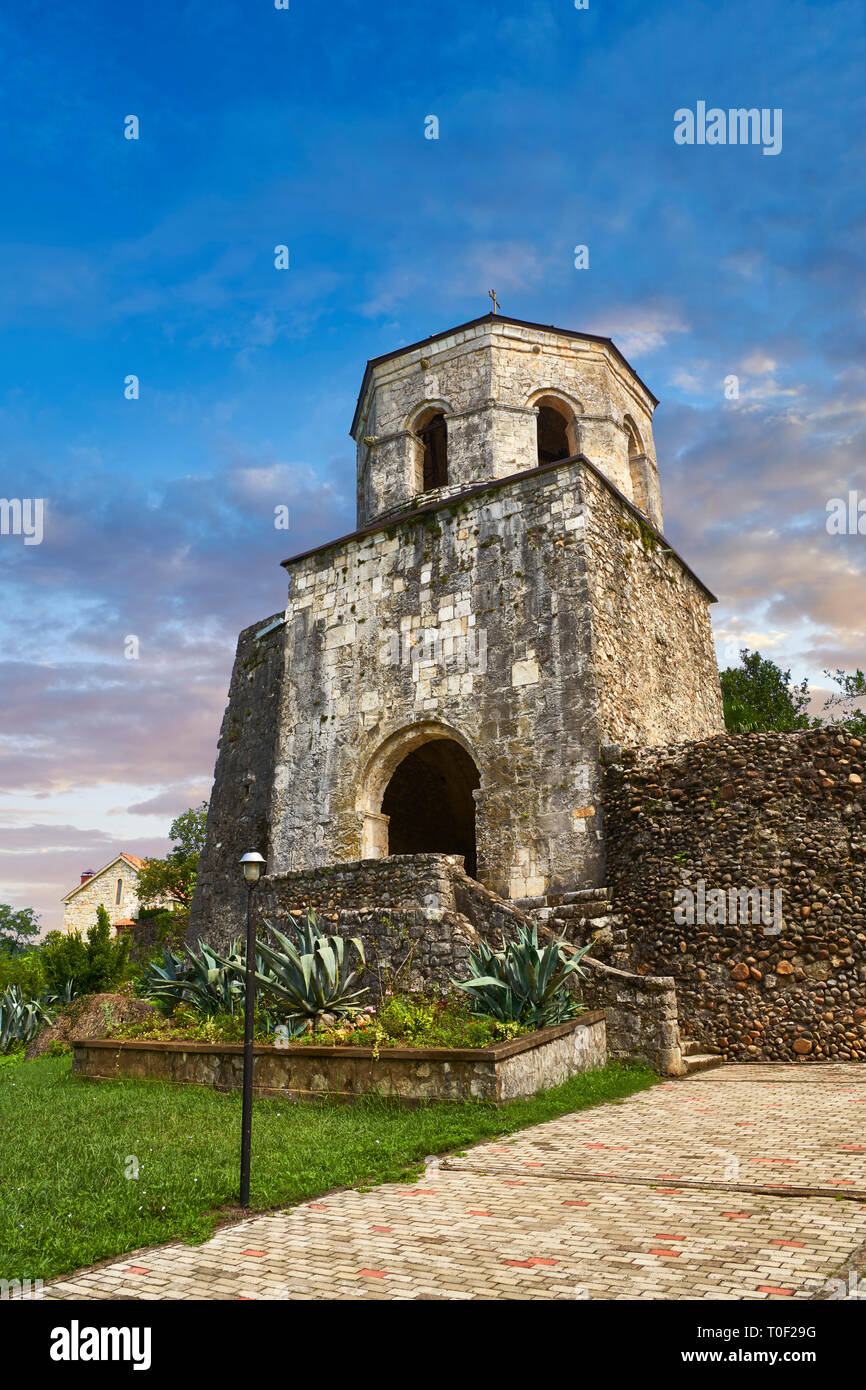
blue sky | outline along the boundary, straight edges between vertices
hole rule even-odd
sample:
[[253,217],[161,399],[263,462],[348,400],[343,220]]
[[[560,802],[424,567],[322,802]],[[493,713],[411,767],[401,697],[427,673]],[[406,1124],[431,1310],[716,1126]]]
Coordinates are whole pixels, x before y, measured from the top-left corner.
[[[208,793],[237,629],[284,605],[283,557],[352,528],[354,506],[353,447],[348,430],[365,359],[487,312],[491,285],[508,315],[612,336],[661,401],[654,420],[669,537],[722,599],[713,615],[722,665],[746,641],[821,684],[823,667],[864,665],[866,536],[828,537],[826,499],[866,486],[864,475],[864,27],[860,3],[615,3],[610,0],[453,4],[293,0],[287,13],[258,0],[45,7],[22,0],[0,17],[3,220],[0,278],[0,496],[46,498],[45,540],[38,547],[0,536],[0,900],[33,905],[55,926],[60,895],[119,848],[162,853],[171,816]],[[782,108],[783,150],[675,145],[674,110],[707,105]],[[290,535],[272,528],[277,503],[290,507]],[[273,247],[290,246],[291,270],[274,270]],[[574,245],[589,245],[590,269],[574,270]],[[140,140],[122,138],[126,115],[140,117]],[[124,377],[140,377],[140,400],[124,400]],[[124,659],[126,635],[139,636],[140,660]],[[723,380],[738,374],[740,399],[725,400]],[[440,139],[424,140],[427,115],[439,116]]]

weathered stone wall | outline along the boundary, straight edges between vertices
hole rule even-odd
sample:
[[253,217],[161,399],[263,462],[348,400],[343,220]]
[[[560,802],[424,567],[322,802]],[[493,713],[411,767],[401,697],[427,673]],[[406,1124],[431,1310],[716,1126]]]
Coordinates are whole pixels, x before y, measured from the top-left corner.
[[457,911],[454,882],[455,871],[462,877],[460,856],[428,854],[391,856],[387,861],[371,860],[338,864],[263,878],[255,892],[265,916],[273,899],[274,910],[289,911],[310,909],[327,916],[344,909],[353,910],[375,907],[421,909],[432,912]]
[[551,395],[559,400],[570,418],[573,453],[585,453],[628,498],[637,501],[629,460],[627,420],[633,424],[644,450],[642,484],[647,495],[647,513],[656,526],[662,525],[661,496],[652,431],[653,396],[607,341],[491,316],[370,364],[353,432],[358,444],[358,526],[362,526],[398,505],[410,505],[422,489],[419,446],[412,426],[425,407],[442,411],[447,419],[449,484],[468,485],[522,471],[537,463],[536,416],[538,399]]
[[[221,739],[208,834],[190,934],[235,936],[242,928],[245,891],[235,866],[243,850],[258,846],[275,874],[384,856],[389,838],[381,800],[391,774],[411,749],[431,738],[451,738],[469,752],[481,782],[474,795],[479,878],[502,896],[520,899],[601,883],[604,873],[599,784],[600,746],[613,740],[684,739],[711,731],[721,718],[716,666],[709,638],[706,591],[672,552],[661,558],[655,534],[586,460],[536,468],[290,561],[290,592],[285,624],[258,639],[262,623],[242,634]],[[682,658],[672,677],[671,657]]]
[[[254,1090],[256,1094],[307,1099],[353,1099],[371,1092],[402,1102],[481,1100],[498,1102],[531,1095],[562,1082],[580,1072],[605,1066],[605,1018],[596,1012],[574,1021],[484,1049],[382,1048],[376,1057],[369,1048],[305,1046],[282,1048],[257,1044],[254,1049]],[[237,1045],[108,1040],[74,1045],[74,1072],[90,1080],[113,1080],[124,1077],[211,1086],[222,1091],[241,1089],[243,1076],[243,1049]]]
[[[259,626],[242,634],[221,739],[210,821],[189,934],[224,939],[242,930],[246,894],[235,864],[243,849],[259,847],[273,876],[386,856],[390,848],[461,851],[478,879],[503,897],[525,901],[602,884],[605,872],[599,765],[605,746],[701,737],[721,727],[721,704],[706,607],[711,597],[635,506],[660,525],[661,508],[651,424],[655,399],[609,340],[491,316],[368,364],[353,430],[359,449],[359,519],[376,523],[286,563],[290,588],[284,622],[260,637]],[[448,423],[449,482],[412,510],[423,450],[414,427],[428,408],[444,412]],[[559,404],[567,421],[567,447],[589,455],[537,466],[536,412],[548,397]],[[391,778],[410,754],[417,754],[396,779],[385,808]]]
[[715,599],[655,531],[627,507],[598,474],[585,467],[582,484],[587,516],[585,540],[592,618],[592,663],[599,694],[602,744],[651,745],[681,739],[699,739],[724,731],[722,700],[708,606]]
[[361,973],[361,985],[369,990],[371,1003],[389,988],[416,989],[432,986],[445,993],[453,980],[469,978],[468,953],[478,938],[469,922],[456,908],[452,874],[458,862],[451,855],[395,856],[387,861],[368,861],[263,878],[255,892],[255,906],[259,922],[266,920],[284,932],[288,915],[300,916],[308,907],[316,911],[322,930],[347,938],[358,936],[364,945],[368,968]]
[[[286,634],[287,656],[272,818],[271,865],[278,872],[367,857],[383,852],[378,837],[382,795],[396,765],[423,736],[451,736],[469,752],[481,776],[475,797],[479,877],[505,896],[530,896],[552,886],[597,882],[602,871],[597,822],[598,751],[596,690],[590,663],[590,609],[581,540],[584,527],[580,462],[536,469],[291,562]],[[422,639],[432,658],[409,643]]]
[[[244,853],[252,849],[268,856],[272,787],[277,750],[278,723],[284,666],[284,628],[277,614],[244,630],[239,637],[226,711],[222,723],[206,835],[190,917],[189,941],[194,942],[200,937],[215,945],[227,946],[244,928],[247,890],[238,863]],[[256,635],[267,628],[272,629],[260,638]]]
[[[263,918],[284,931],[288,915],[298,916],[307,908],[314,908],[324,930],[345,937],[360,936],[368,962],[360,983],[369,990],[370,1003],[378,999],[385,990],[431,988],[446,994],[454,982],[469,979],[469,953],[482,940],[497,951],[533,918],[466,875],[458,855],[396,856],[384,861],[368,861],[264,878],[255,892],[258,931],[264,932]],[[591,1011],[606,1011],[610,1057],[643,1060],[664,1074],[679,1075],[683,1070],[673,981],[630,974],[595,960],[586,960],[587,978],[574,981],[574,993]],[[538,927],[543,941],[553,935],[547,927]],[[590,1044],[580,1037],[574,1044],[578,1051]],[[516,1070],[523,1076],[529,1062]]]
[[[585,956],[582,963],[583,978],[571,977],[574,996],[591,1010],[604,1010],[606,1019],[606,1043],[608,1054],[613,1059],[643,1061],[663,1075],[681,1075],[685,1069],[682,1055],[675,984],[671,977],[658,978],[618,969],[592,956]],[[497,950],[515,936],[519,927],[534,921],[539,913],[521,911],[457,870],[451,872],[456,906],[491,948]],[[541,944],[560,935],[560,931],[536,921]],[[563,950],[568,955],[575,950],[574,933],[567,930]]]
[[[622,766],[608,769],[605,804],[610,885],[618,908],[626,914],[633,963],[639,971],[675,977],[682,1031],[738,1060],[866,1060],[866,762],[863,742],[833,729],[801,733],[722,736],[682,746],[625,752]],[[674,921],[675,893],[688,887],[695,896],[693,925]],[[739,890],[767,890],[763,915],[755,898],[740,902]],[[779,919],[775,916],[773,892],[781,891]],[[704,883],[704,907],[698,897],[699,883]],[[681,917],[689,904],[678,902]]]
[[685,1070],[681,1045],[677,996],[674,981],[670,976],[642,976],[617,969],[587,956],[583,962],[587,977],[581,981],[580,990],[583,1000],[590,1009],[604,1011],[607,1022],[607,1045],[610,1058],[645,1061],[662,1075],[681,1075]]

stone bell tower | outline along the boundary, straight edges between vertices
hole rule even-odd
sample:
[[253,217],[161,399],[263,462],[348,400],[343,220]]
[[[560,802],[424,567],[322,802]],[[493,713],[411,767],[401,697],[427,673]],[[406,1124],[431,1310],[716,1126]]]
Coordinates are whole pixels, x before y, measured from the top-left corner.
[[661,494],[652,433],[652,412],[658,402],[609,339],[525,323],[490,314],[479,320],[368,362],[352,427],[358,458],[358,527],[363,527],[432,491],[441,498],[477,484],[508,477],[540,462],[555,462],[584,453],[657,529],[662,529]]
[[461,854],[468,873],[505,897],[524,901],[604,882],[604,830],[600,767],[605,744],[662,744],[705,737],[724,729],[708,611],[713,596],[663,538],[660,484],[652,433],[655,398],[609,339],[490,315],[368,362],[352,427],[357,447],[357,531],[285,561],[289,584],[286,609],[241,634],[220,744],[193,925],[226,938],[242,918],[242,890],[233,879],[232,857],[254,847],[266,855],[271,876],[429,852]]

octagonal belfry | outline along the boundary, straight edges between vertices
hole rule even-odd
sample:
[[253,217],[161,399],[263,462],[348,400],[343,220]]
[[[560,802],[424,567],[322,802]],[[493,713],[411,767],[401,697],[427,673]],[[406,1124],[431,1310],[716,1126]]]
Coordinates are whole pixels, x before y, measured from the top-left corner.
[[467,871],[504,897],[525,901],[604,882],[604,837],[600,766],[604,745],[663,744],[704,737],[724,729],[708,610],[713,596],[661,535],[661,489],[652,434],[653,396],[609,339],[489,315],[367,363],[352,430],[357,446],[358,530],[285,562],[290,587],[286,609],[241,634],[224,721],[192,930],[225,937],[243,913],[242,891],[234,882],[233,861],[246,849],[259,848],[274,875],[369,859],[436,852],[462,855]]
[[521,322],[491,315],[368,362],[351,431],[357,446],[359,528],[432,492],[441,497],[486,481],[508,477],[537,462],[554,462],[583,453],[660,529],[662,525],[661,497],[652,431],[652,413],[657,401],[609,339]]

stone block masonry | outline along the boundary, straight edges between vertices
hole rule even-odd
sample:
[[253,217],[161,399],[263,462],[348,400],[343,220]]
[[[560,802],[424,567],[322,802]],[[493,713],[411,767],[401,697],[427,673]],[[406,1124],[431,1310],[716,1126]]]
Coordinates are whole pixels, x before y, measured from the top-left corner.
[[425,342],[403,348],[367,364],[352,431],[358,445],[358,525],[364,524],[400,506],[407,506],[422,491],[421,450],[415,422],[431,409],[441,411],[447,426],[449,485],[466,486],[520,472],[536,459],[538,406],[553,396],[569,421],[569,453],[589,456],[620,491],[637,502],[628,440],[641,447],[648,515],[655,526],[662,526],[661,492],[652,434],[652,413],[657,400],[609,340],[490,315]]
[[[417,980],[438,985],[463,975],[469,946],[481,935],[498,942],[525,919],[518,909],[551,906],[601,889],[607,875],[602,763],[618,747],[700,740],[723,730],[722,702],[707,610],[714,597],[663,538],[661,492],[651,424],[656,400],[610,339],[488,315],[368,362],[351,430],[357,446],[357,531],[284,562],[289,581],[286,612],[242,633],[222,730],[211,809],[189,932],[224,947],[243,931],[246,897],[236,864],[247,849],[259,849],[269,868],[257,898],[263,909],[318,904],[336,931],[365,935],[382,972],[392,976],[408,953]],[[668,1071],[680,1065],[675,1009],[667,976],[639,987],[628,973],[601,976],[628,963],[620,925],[611,922],[612,959],[597,975],[620,1056],[641,1048]],[[462,862],[445,885],[430,856]]]
[[239,869],[239,860],[248,849],[268,854],[271,803],[284,663],[283,614],[277,614],[246,629],[239,637],[228,702],[221,728],[216,776],[208,814],[206,843],[198,874],[188,938],[194,945],[200,936],[216,947],[227,947],[244,929],[247,891]]
[[[259,1095],[298,1100],[353,1100],[371,1092],[404,1103],[477,1100],[499,1103],[531,1095],[563,1082],[580,1072],[604,1067],[606,1060],[604,1015],[598,1012],[486,1048],[466,1049],[383,1047],[377,1051],[360,1047],[297,1045],[284,1048],[256,1044],[254,1051],[254,1092]],[[74,1072],[90,1080],[114,1080],[125,1077],[210,1086],[223,1091],[243,1088],[243,1050],[240,1045],[106,1040],[75,1043]]]
[[[679,746],[626,751],[606,775],[606,815],[609,880],[618,908],[626,917],[633,965],[638,971],[675,978],[682,1032],[734,1060],[866,1061],[866,748],[863,741],[831,728],[800,733],[723,736]],[[756,897],[748,899],[739,890],[762,890],[781,907],[780,931],[772,914],[757,912]],[[695,898],[694,922],[674,920],[675,900],[682,905],[687,887]]]
[[[388,822],[381,805],[389,779],[403,758],[423,742],[449,738],[463,749],[478,773],[473,799],[478,878],[503,897],[522,898],[601,883],[605,876],[599,750],[609,742],[696,737],[721,728],[721,703],[703,585],[591,463],[578,458],[508,477],[290,561],[290,594],[284,622],[266,620],[241,634],[221,740],[208,832],[190,935],[236,935],[242,929],[244,893],[235,862],[247,848],[260,848],[272,872],[283,873],[388,854]],[[408,633],[439,640],[431,662],[402,658]],[[467,646],[484,633],[485,666],[467,657]]]

